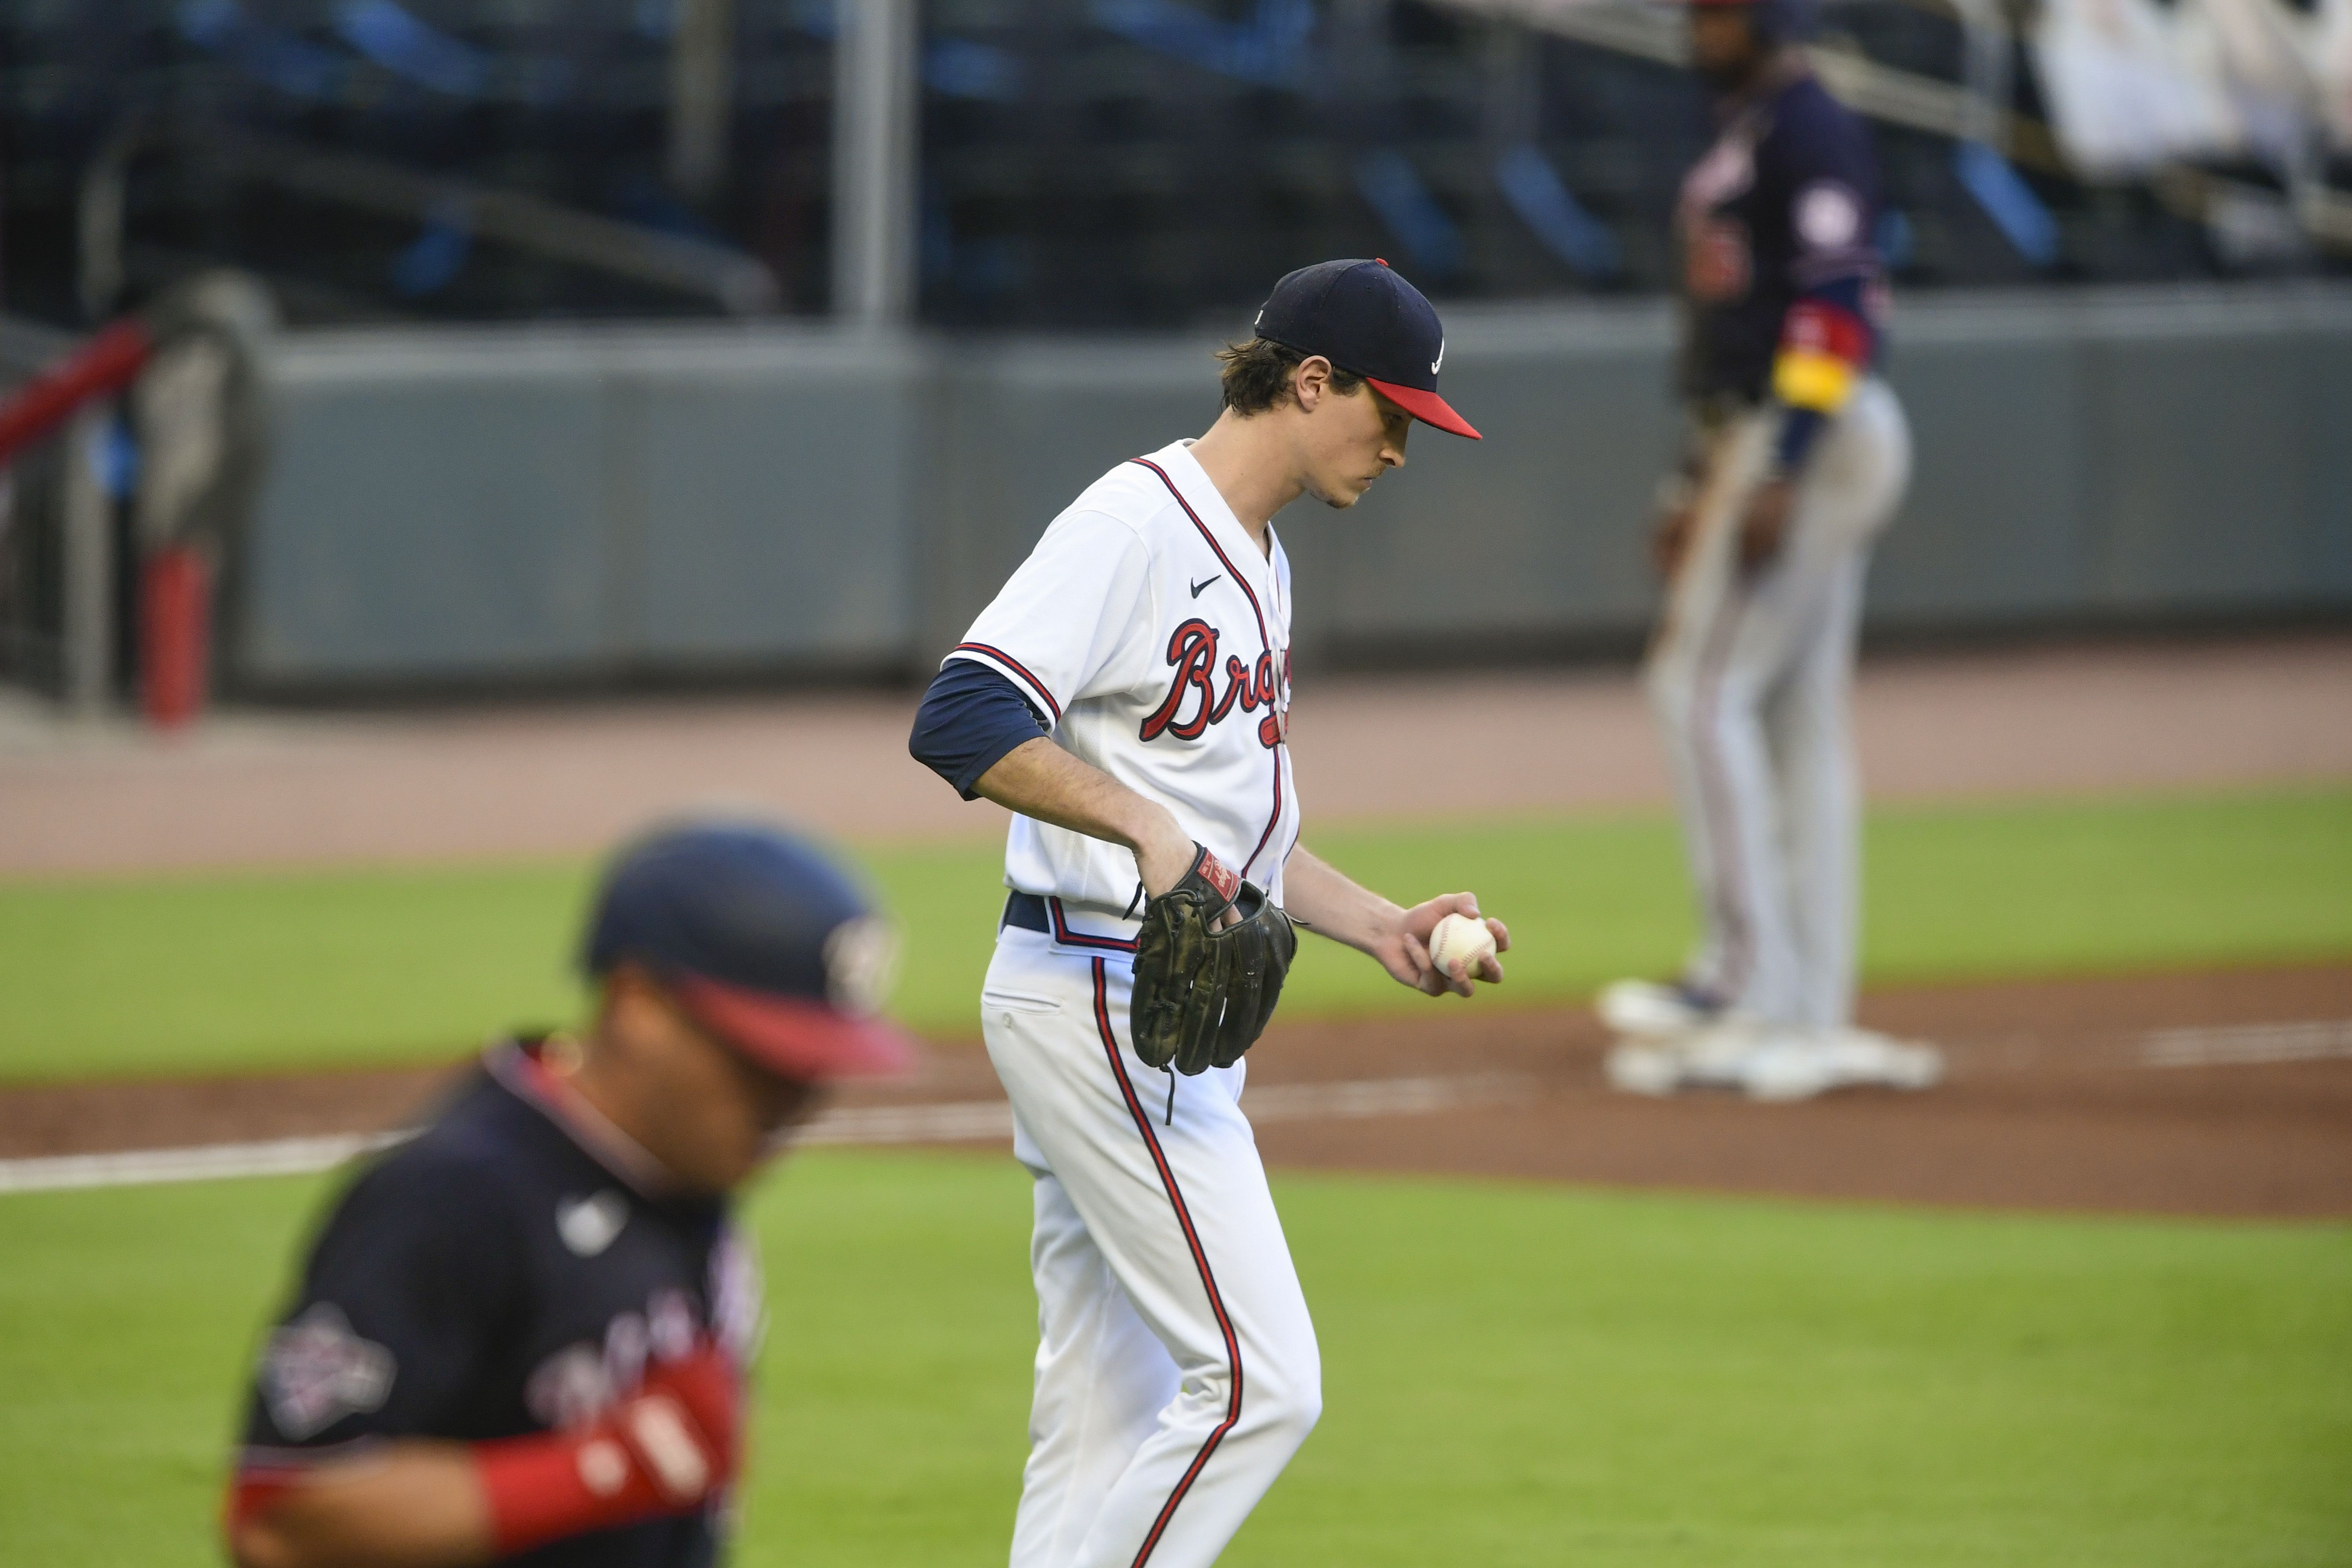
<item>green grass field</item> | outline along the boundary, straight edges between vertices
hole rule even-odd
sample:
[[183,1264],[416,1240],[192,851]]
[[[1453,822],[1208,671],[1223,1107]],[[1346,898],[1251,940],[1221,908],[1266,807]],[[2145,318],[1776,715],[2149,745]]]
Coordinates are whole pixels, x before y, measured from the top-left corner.
[[[572,863],[118,880],[0,882],[0,1080],[438,1058],[515,1023],[565,1021],[580,1005],[566,966],[591,868]],[[2137,799],[1881,812],[1869,825],[1865,972],[1877,982],[2328,960],[2352,957],[2352,791],[2203,799]],[[1675,833],[1664,818],[1505,820],[1455,827],[1352,827],[1313,837],[1317,848],[1369,883],[1408,899],[1471,886],[1515,931],[1510,982],[1478,1005],[1555,1004],[1581,997],[1611,975],[1670,970],[1688,940],[1690,918]],[[905,929],[907,959],[895,1011],[919,1029],[967,1034],[1002,893],[996,846],[870,847],[862,856]],[[1423,1005],[1356,955],[1310,939],[1285,998],[1286,1016]]]
[[[1326,1420],[1225,1560],[1240,1568],[1750,1564],[2320,1567],[2352,1558],[2352,1227],[2001,1216],[1582,1192],[1486,1184],[1281,1176],[1276,1189],[1325,1346]],[[806,1568],[1001,1563],[1017,1482],[1034,1322],[1025,1268],[1026,1181],[1005,1158],[823,1153],[793,1161],[752,1203],[774,1295],[740,1563]],[[45,1568],[204,1564],[243,1363],[323,1184],[278,1180],[0,1198],[0,1557]]]

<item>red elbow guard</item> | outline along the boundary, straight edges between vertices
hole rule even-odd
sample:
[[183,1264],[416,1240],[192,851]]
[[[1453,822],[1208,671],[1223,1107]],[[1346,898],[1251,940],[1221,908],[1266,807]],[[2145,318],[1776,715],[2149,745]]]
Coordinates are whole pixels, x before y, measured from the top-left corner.
[[514,1555],[566,1537],[694,1511],[724,1489],[734,1476],[740,1457],[740,1379],[730,1357],[713,1347],[650,1368],[638,1392],[583,1429],[478,1443],[473,1450],[489,1510],[495,1556]]

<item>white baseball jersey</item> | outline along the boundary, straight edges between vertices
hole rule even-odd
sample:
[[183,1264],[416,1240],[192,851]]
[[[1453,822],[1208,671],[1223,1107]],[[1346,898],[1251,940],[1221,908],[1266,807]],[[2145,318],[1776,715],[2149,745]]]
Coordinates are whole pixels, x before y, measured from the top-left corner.
[[[1171,810],[1188,834],[1280,902],[1284,862],[1297,839],[1299,813],[1286,748],[1289,696],[1290,572],[1278,540],[1262,553],[1182,441],[1112,468],[1058,516],[950,658],[978,661],[1009,677],[1051,721],[1055,740],[1076,755]],[[1133,855],[1121,847],[1019,816],[1007,835],[1006,885],[1084,911],[1083,931],[1130,935],[1143,900]]]

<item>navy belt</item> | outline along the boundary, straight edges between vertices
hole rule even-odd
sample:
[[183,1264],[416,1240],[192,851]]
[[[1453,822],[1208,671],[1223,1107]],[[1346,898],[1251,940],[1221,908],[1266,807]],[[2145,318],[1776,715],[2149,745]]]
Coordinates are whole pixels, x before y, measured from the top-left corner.
[[[1017,927],[1047,935],[1057,943],[1081,949],[1129,953],[1136,952],[1135,939],[1072,931],[1059,917],[1063,911],[1054,906],[1055,901],[1038,895],[1013,890],[1007,899],[1001,925]],[[1082,906],[1089,914],[1108,914],[1090,906]]]

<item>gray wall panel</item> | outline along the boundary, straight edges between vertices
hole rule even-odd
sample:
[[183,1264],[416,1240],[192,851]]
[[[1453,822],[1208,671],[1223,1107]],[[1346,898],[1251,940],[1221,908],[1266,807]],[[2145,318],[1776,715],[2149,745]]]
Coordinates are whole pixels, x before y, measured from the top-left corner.
[[243,620],[231,633],[237,674],[259,683],[579,677],[650,669],[902,660],[912,642],[916,479],[928,431],[929,354],[919,344],[825,333],[509,330],[295,334],[274,357],[277,460],[244,563]]
[[247,668],[257,675],[414,677],[582,662],[604,651],[601,594],[607,562],[596,521],[604,410],[594,384],[547,384],[522,377],[374,381],[366,379],[280,390],[275,461],[253,524],[246,580]]
[[[1060,509],[1115,462],[1207,428],[1217,414],[1212,339],[1188,336],[937,341],[780,327],[292,333],[273,357],[277,462],[242,567],[244,619],[229,639],[236,674],[258,684],[610,676],[640,670],[929,662],[957,637]],[[2300,287],[1943,296],[1901,311],[1891,373],[1914,423],[1915,484],[1874,564],[1870,618],[1879,628],[1986,626],[2125,616],[2352,610],[2352,291]],[[1303,502],[1277,521],[1297,571],[1297,645],[1302,656],[1592,637],[1638,631],[1657,602],[1643,549],[1651,492],[1675,443],[1670,310],[1638,301],[1607,306],[1449,308],[1445,393],[1487,439],[1415,432],[1407,466],[1347,514]]]
[[2220,609],[2290,598],[2304,587],[2312,476],[2306,460],[2303,381],[2294,343],[2267,336],[2239,341],[2106,341],[2089,346],[2087,374],[2093,381],[2086,444],[2099,464],[2098,483],[2085,508],[2095,563],[2089,592],[2093,602],[2120,610]]
[[912,638],[910,452],[919,437],[911,377],[887,374],[844,375],[837,381],[776,384],[772,377],[739,373],[691,379],[656,378],[644,382],[644,507],[635,647],[650,660],[696,662],[895,658]]
[[2310,509],[2304,539],[2305,571],[2314,600],[2352,604],[2352,331],[2341,334],[2318,333],[2300,341],[2298,351],[2305,391],[2303,433],[2310,472]]
[[1898,342],[1888,377],[1904,403],[1914,443],[1913,479],[1906,504],[1876,550],[1870,583],[1869,615],[1881,624],[1949,624],[2052,615],[2080,600],[2088,567],[2081,523],[2085,481],[2076,426],[2082,394],[2076,349],[2064,340]]

